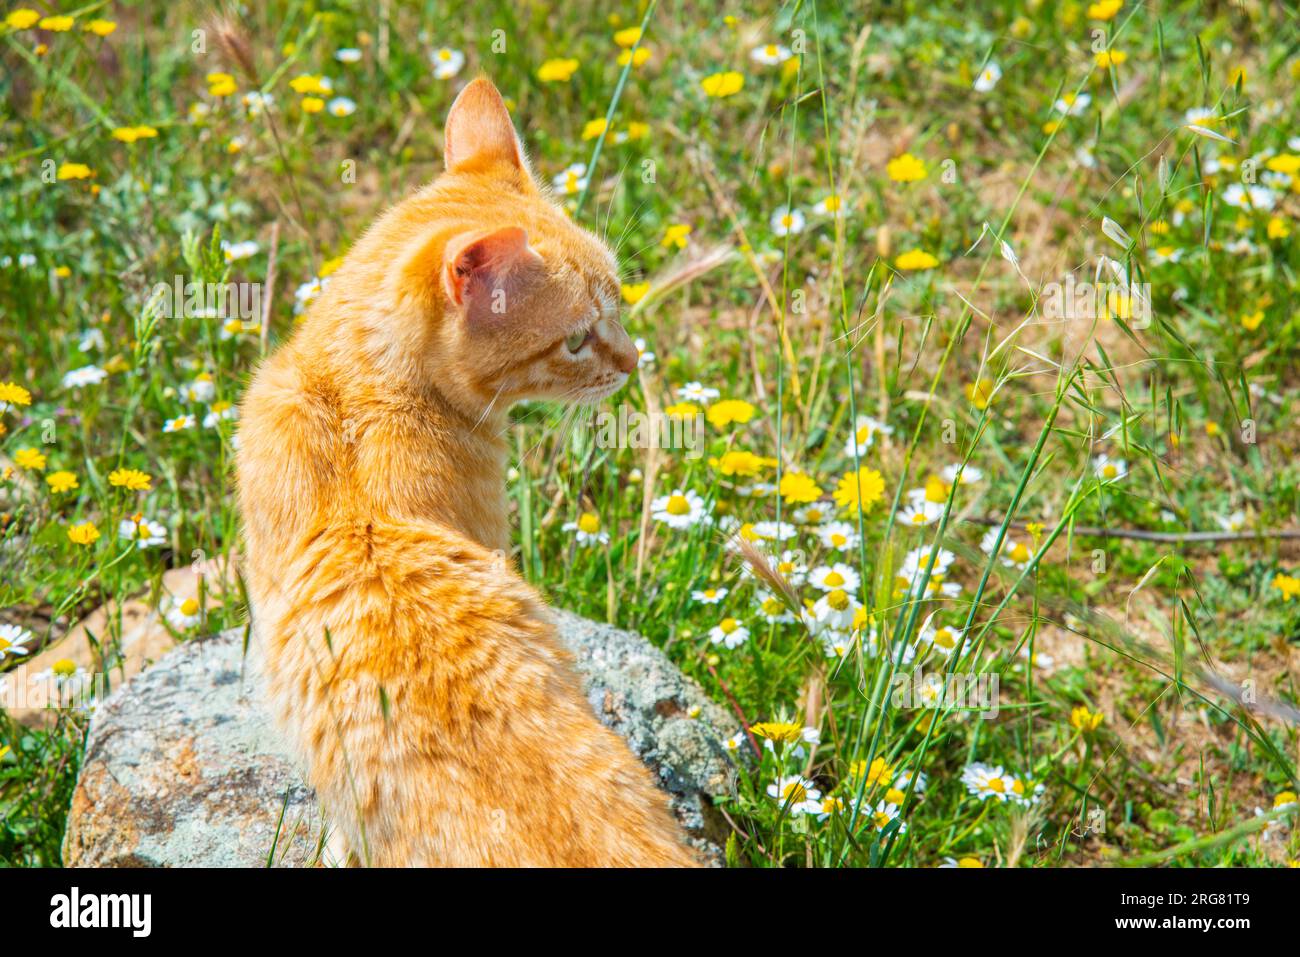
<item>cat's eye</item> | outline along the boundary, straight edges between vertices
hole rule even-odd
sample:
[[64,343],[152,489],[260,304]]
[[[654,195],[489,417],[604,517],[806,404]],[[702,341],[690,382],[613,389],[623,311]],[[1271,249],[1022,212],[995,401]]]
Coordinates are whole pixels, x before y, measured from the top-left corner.
[[589,334],[586,330],[580,330],[572,333],[564,339],[564,343],[569,352],[576,354],[587,341]]

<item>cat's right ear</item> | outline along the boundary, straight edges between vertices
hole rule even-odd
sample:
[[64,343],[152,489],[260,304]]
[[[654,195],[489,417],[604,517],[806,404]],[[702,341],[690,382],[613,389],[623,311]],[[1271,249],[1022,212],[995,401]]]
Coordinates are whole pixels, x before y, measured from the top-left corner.
[[479,77],[467,85],[456,98],[449,111],[444,134],[444,157],[446,170],[450,172],[484,170],[494,166],[506,166],[517,172],[528,172],[522,147],[503,99],[493,84],[484,77]]

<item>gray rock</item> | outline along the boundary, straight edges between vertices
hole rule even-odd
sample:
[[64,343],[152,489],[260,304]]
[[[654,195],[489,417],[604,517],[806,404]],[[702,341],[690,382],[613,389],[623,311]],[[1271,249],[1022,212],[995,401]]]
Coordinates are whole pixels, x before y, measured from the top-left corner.
[[[316,801],[258,706],[256,684],[244,660],[243,629],[234,629],[178,648],[119,688],[96,709],[69,815],[63,855],[67,866],[303,866],[317,862],[324,826]],[[731,788],[732,766],[720,742],[737,731],[735,720],[643,637],[562,612],[554,613],[560,634],[577,658],[591,704],[599,718],[624,737],[669,794],[673,810],[700,850],[717,862],[726,830],[711,800]]]

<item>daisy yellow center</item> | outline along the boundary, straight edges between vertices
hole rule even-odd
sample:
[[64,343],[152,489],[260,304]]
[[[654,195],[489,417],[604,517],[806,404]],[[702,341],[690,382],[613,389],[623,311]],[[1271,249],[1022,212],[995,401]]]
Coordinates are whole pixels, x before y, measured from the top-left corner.
[[449,61],[451,58],[451,51],[444,49],[438,52],[438,58],[442,61]]
[[579,530],[588,534],[594,534],[598,532],[600,528],[600,520],[598,516],[592,513],[584,513],[579,519],[577,523]]
[[1108,463],[1102,467],[1102,475],[1107,478],[1115,478],[1118,473],[1117,467],[1112,464]]
[[770,596],[762,602],[762,609],[765,614],[770,615],[775,615],[780,613],[782,606],[779,600]]
[[672,515],[685,515],[690,513],[690,505],[685,496],[678,494],[673,494],[669,499],[666,505],[666,511]]
[[1029,561],[1030,555],[1029,549],[1022,543],[1017,543],[1011,551],[1010,556],[1013,561],[1021,563]]
[[791,214],[787,213],[782,216],[780,221],[781,221],[782,226],[789,228],[793,222],[793,218]]
[[199,611],[199,602],[194,598],[187,598],[181,603],[180,608],[181,613],[186,616],[193,616]]
[[912,516],[912,524],[921,525],[927,524],[927,518],[924,512],[918,512]]
[[824,583],[833,588],[838,588],[846,583],[844,577],[836,571],[831,571],[824,577]]
[[896,788],[890,788],[885,795],[885,801],[892,804],[901,805],[905,799],[904,793],[900,790]]
[[770,57],[775,57],[778,51],[776,46],[769,44],[764,49],[765,54]]
[[934,642],[942,647],[950,649],[954,647],[955,642],[951,631],[946,628],[941,628],[935,633]]
[[856,439],[859,444],[867,442],[870,438],[872,434],[872,429],[868,426],[863,426],[856,431]]
[[1006,789],[1005,783],[1002,778],[998,777],[990,779],[986,784],[987,789],[996,793],[1004,793]]
[[847,544],[847,539],[843,534],[835,533],[830,536],[832,544],[837,547],[842,547]]
[[50,667],[54,674],[63,677],[67,677],[76,673],[76,664],[70,659],[65,658],[57,661]]
[[926,482],[925,493],[925,499],[929,502],[937,504],[946,502],[948,495],[948,490],[946,484],[940,479],[932,477]]
[[794,563],[789,561],[782,561],[777,566],[778,572],[783,575],[788,575],[793,573],[794,569]]
[[877,829],[882,829],[887,826],[891,819],[889,815],[884,812],[876,812],[874,815],[874,822]]
[[849,598],[846,592],[840,589],[836,589],[827,594],[827,602],[830,607],[838,611],[846,609],[849,605]]
[[11,647],[11,643],[6,639],[0,636],[0,652],[4,652]]
[[732,634],[739,626],[737,620],[733,618],[725,618],[719,625],[719,627],[724,634]]

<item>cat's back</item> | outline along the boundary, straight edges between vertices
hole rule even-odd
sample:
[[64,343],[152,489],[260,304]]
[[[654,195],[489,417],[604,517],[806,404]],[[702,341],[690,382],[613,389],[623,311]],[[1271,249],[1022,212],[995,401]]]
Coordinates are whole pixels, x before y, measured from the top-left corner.
[[240,413],[239,446],[236,456],[237,488],[250,553],[271,553],[293,545],[294,536],[320,516],[321,512],[338,506],[339,457],[343,428],[336,400],[326,378],[322,376],[298,335],[286,342],[261,364],[243,398]]

